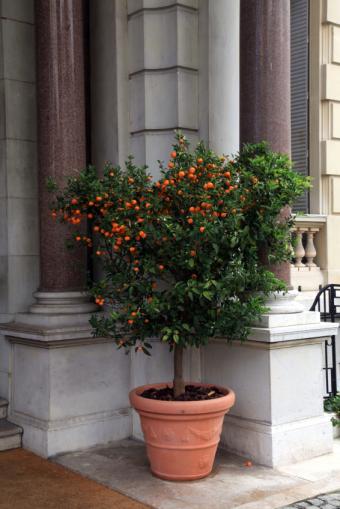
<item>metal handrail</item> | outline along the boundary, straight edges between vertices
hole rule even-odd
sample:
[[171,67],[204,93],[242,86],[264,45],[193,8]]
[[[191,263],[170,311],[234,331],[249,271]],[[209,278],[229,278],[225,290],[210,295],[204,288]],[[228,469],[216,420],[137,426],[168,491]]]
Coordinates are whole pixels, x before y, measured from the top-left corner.
[[[340,321],[340,284],[329,284],[320,289],[309,311],[319,311],[320,313],[321,320],[327,322],[334,322],[338,320]],[[337,394],[337,376],[336,345],[336,336],[334,335],[325,341],[325,367],[324,367],[326,378],[326,388],[327,396],[333,396]],[[339,304],[336,303],[336,299],[339,299]]]

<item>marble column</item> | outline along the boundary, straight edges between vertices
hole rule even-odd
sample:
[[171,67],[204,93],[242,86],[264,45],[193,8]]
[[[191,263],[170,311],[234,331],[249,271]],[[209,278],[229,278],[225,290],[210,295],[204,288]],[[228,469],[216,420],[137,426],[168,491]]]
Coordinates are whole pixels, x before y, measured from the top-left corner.
[[60,311],[64,313],[72,299],[85,300],[79,293],[85,288],[86,266],[86,254],[83,249],[68,249],[65,242],[69,232],[67,226],[55,222],[50,213],[51,194],[47,191],[46,180],[51,176],[61,187],[69,176],[86,166],[85,89],[84,54],[84,5],[82,0],[36,0],[36,27],[38,134],[40,233],[40,286],[36,296],[41,305],[34,305],[30,310],[34,312],[43,312],[48,302],[61,306]]
[[[247,142],[256,143],[264,140],[268,141],[272,150],[289,154],[291,153],[290,79],[290,0],[241,0],[240,7],[240,145]],[[269,267],[276,275],[290,286],[290,267],[288,263],[284,263]],[[282,215],[288,214],[290,210],[283,210]]]

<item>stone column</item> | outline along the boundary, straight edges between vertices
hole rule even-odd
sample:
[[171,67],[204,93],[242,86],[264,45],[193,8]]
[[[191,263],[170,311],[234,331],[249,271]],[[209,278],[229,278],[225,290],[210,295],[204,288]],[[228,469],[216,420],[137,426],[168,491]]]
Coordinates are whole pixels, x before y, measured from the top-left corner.
[[[272,150],[290,155],[291,151],[290,81],[290,0],[241,0],[240,7],[240,145],[249,142],[254,143],[264,141],[268,141]],[[290,267],[288,263],[284,263],[269,267],[277,277],[283,280],[290,286]],[[281,215],[289,213],[286,209]]]
[[[83,249],[67,249],[65,241],[69,233],[67,226],[55,222],[50,215],[51,196],[46,187],[47,178],[52,177],[61,187],[65,182],[66,178],[84,167],[86,160],[84,41],[84,16],[82,0],[68,0],[61,2],[54,0],[36,0],[37,91],[38,119],[39,204],[40,210],[40,290],[35,294],[39,304],[31,307],[32,312],[50,312],[50,304],[61,312],[73,311],[81,312],[82,308],[78,305],[87,298],[80,295],[85,286],[86,268],[86,254]],[[86,305],[84,311],[88,310]]]
[[240,9],[239,0],[204,0],[199,3],[199,49],[200,53],[199,66],[199,101],[200,119],[199,126],[201,138],[205,140],[214,151],[221,154],[235,154],[239,149],[239,47]]
[[291,148],[290,121],[290,0],[241,0],[240,7],[240,142],[259,142],[265,140],[269,142],[272,150],[290,154]]

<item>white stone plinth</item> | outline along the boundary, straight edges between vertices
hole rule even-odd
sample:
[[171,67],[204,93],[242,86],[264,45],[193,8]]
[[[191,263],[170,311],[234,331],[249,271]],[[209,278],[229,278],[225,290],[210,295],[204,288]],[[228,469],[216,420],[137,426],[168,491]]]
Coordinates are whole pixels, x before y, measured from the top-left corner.
[[70,315],[49,315],[28,314],[19,316],[20,322],[5,325],[3,333],[11,345],[11,357],[12,369],[9,419],[24,428],[23,446],[42,456],[47,457],[60,453],[89,447],[128,437],[132,434],[132,422],[128,396],[130,385],[130,359],[122,350],[117,350],[113,341],[103,338],[93,338],[88,322],[89,315],[77,315],[73,317],[73,324]]
[[222,443],[227,449],[265,465],[275,467],[299,461],[330,452],[332,448],[332,429],[329,419],[323,412],[323,375],[322,352],[324,338],[336,333],[338,324],[320,323],[318,313],[299,312],[295,314],[277,315],[267,315],[262,321],[271,327],[254,327],[247,342],[228,344],[221,340],[216,340],[202,350],[202,380],[206,382],[229,386],[236,392],[236,403],[226,417],[221,439]]
[[[48,457],[61,453],[87,448],[132,436],[142,438],[138,416],[134,415],[128,400],[129,391],[135,386],[172,380],[173,356],[169,351],[168,345],[152,340],[152,358],[141,352],[126,354],[124,350],[117,350],[114,340],[103,338],[94,338],[89,323],[90,314],[53,314],[23,313],[16,316],[15,322],[3,325],[2,330],[10,350],[11,380],[9,419],[24,429],[23,446],[44,457]],[[199,350],[186,353],[185,364],[187,377],[197,379],[199,370]],[[197,362],[190,362],[195,357]]]

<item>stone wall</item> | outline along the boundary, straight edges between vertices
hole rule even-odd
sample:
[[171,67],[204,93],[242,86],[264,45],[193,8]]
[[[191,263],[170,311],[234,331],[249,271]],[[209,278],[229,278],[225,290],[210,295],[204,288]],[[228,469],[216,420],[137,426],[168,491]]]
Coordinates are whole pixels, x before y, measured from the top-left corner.
[[[32,292],[37,288],[39,281],[38,207],[37,184],[36,130],[35,54],[34,39],[34,0],[0,0],[0,152],[1,156],[0,163],[0,323],[10,321],[17,312],[26,310],[33,300]],[[0,396],[8,397],[9,385],[8,375],[10,360],[9,346],[0,335]]]
[[318,0],[311,3],[310,34],[310,169],[313,180],[313,188],[311,192],[311,213],[327,215],[326,227],[317,240],[317,246],[320,257],[320,265],[325,273],[325,283],[340,283],[340,258],[339,254],[340,228],[340,94],[340,4],[335,0]]

